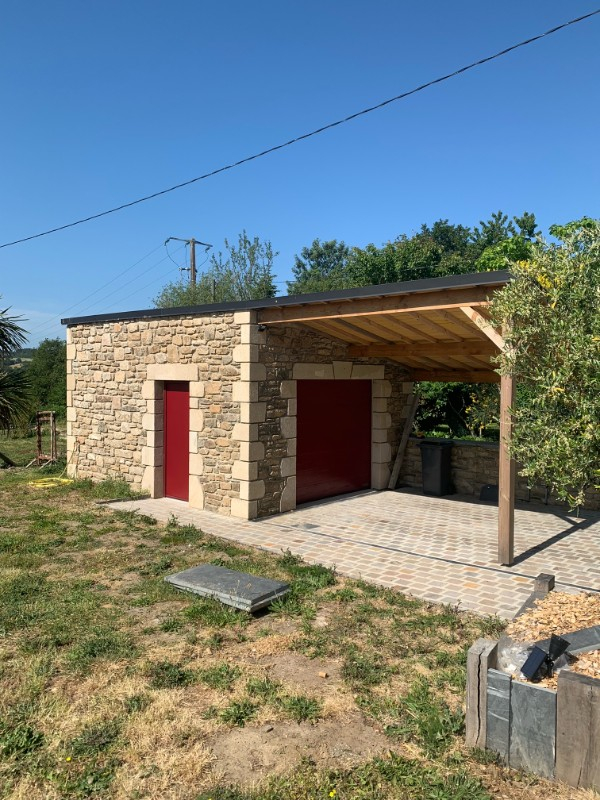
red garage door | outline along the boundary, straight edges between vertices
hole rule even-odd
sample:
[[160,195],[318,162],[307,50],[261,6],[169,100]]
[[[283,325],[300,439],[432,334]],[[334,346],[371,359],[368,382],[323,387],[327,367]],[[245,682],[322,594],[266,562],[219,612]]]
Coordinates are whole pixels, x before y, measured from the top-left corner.
[[371,382],[354,380],[298,380],[297,385],[297,503],[305,502],[359,490],[370,487],[371,475]]
[[164,490],[165,496],[187,501],[189,497],[189,384],[185,382],[165,382],[164,387]]

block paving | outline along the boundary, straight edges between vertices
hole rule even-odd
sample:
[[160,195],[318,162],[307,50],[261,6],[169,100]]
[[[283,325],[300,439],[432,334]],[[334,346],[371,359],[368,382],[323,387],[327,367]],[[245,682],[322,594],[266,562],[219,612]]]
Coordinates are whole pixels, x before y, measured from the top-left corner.
[[394,588],[419,598],[510,620],[533,589],[533,579],[541,572],[556,574],[556,591],[600,591],[600,512],[581,512],[579,517],[557,507],[523,503],[515,509],[515,563],[511,568],[497,564],[497,507],[464,496],[428,497],[408,489],[390,492],[365,492],[303,506],[285,514],[249,521],[191,508],[184,502],[167,498],[117,502],[112,508],[138,511],[165,523],[174,516],[182,524],[192,524],[210,534],[279,554],[288,550],[309,562],[334,567],[339,574]]

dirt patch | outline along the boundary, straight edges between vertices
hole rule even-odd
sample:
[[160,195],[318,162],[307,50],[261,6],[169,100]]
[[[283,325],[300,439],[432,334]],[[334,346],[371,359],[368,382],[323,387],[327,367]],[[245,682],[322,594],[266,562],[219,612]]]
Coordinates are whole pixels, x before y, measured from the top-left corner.
[[288,652],[262,658],[260,662],[269,678],[311,693],[326,693],[330,691],[333,685],[341,685],[340,664],[331,660],[310,659],[299,653]]
[[206,742],[214,758],[214,771],[227,783],[238,783],[245,786],[251,785],[270,775],[283,774],[293,770],[307,753],[317,766],[324,767],[347,768],[389,750],[389,741],[385,735],[369,724],[361,714],[355,713],[320,721],[318,725],[308,723],[280,722],[255,728],[249,727],[220,733]]

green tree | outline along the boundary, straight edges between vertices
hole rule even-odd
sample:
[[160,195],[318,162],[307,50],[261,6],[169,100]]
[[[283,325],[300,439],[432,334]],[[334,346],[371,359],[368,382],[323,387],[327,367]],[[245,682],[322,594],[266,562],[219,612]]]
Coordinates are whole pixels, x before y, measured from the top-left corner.
[[32,359],[27,369],[27,375],[30,383],[32,404],[35,411],[42,410],[53,410],[63,417],[66,412],[66,345],[63,340],[57,338],[43,340],[33,353]]
[[242,300],[261,299],[274,296],[276,291],[274,282],[273,263],[277,255],[269,241],[261,242],[258,237],[250,239],[244,230],[238,237],[237,245],[225,239],[225,254],[220,252],[211,256],[208,269],[199,275],[195,287],[182,281],[171,283],[164,287],[154,301],[155,306],[161,308],[198,305]]
[[585,218],[564,226],[551,226],[550,233],[559,240],[553,244],[539,239],[531,245],[529,258],[511,263],[513,279],[494,299],[493,316],[495,324],[502,326],[508,347],[500,360],[501,371],[512,375],[525,390],[518,395],[514,410],[514,433],[511,452],[522,466],[522,473],[532,480],[549,484],[560,498],[575,506],[583,503],[586,488],[596,480],[600,463],[600,295],[600,221]]
[[7,430],[22,421],[29,408],[29,398],[28,383],[24,372],[19,368],[11,368],[8,362],[11,355],[26,341],[26,334],[24,330],[19,324],[21,318],[8,316],[8,308],[0,312],[0,429]]
[[345,288],[347,281],[346,270],[350,249],[343,241],[332,240],[322,242],[317,238],[312,242],[311,246],[302,248],[300,255],[295,255],[295,262],[292,268],[294,280],[287,282],[288,294],[293,295]]

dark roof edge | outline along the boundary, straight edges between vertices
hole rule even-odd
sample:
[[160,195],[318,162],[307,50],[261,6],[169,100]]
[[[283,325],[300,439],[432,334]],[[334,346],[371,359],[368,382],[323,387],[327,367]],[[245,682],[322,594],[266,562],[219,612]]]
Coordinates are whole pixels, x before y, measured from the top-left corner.
[[80,324],[99,323],[140,319],[151,319],[195,315],[215,315],[231,311],[256,310],[272,307],[302,305],[350,299],[359,299],[425,292],[440,290],[465,288],[506,284],[510,279],[510,273],[504,269],[499,271],[463,274],[377,285],[309,294],[277,297],[258,300],[251,300],[169,308],[159,308],[76,317],[62,319],[61,323],[68,326]]

